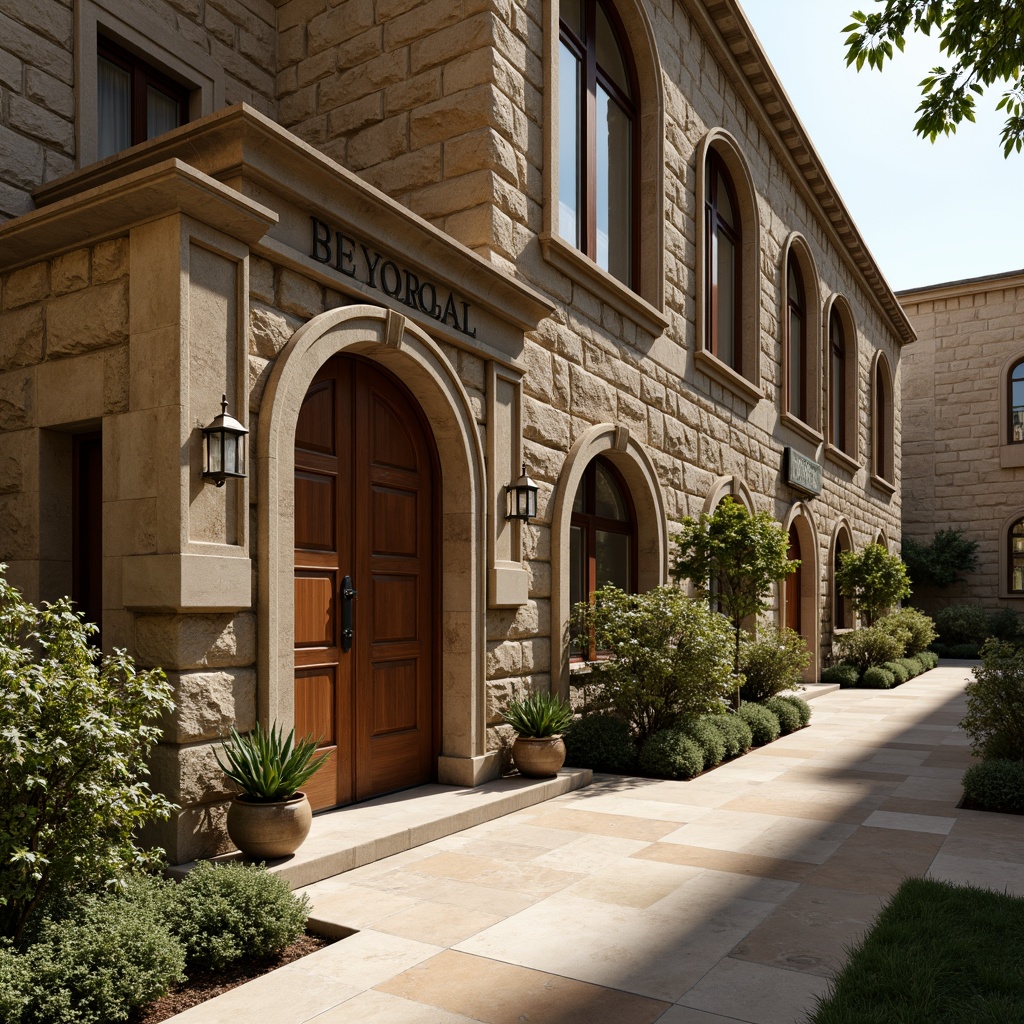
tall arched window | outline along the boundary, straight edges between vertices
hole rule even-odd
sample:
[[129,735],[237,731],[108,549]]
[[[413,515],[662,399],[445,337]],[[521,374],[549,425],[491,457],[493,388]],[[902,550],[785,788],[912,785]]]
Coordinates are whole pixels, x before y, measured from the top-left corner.
[[638,122],[636,103],[638,91],[631,55],[622,41],[626,39],[614,8],[600,0],[561,0],[558,67],[558,233],[622,282],[633,288],[639,279],[638,248],[636,237]]
[[786,407],[789,412],[803,421],[808,422],[807,366],[808,362],[807,341],[807,312],[803,277],[794,254],[790,252],[787,261],[787,351],[788,362],[786,386]]
[[844,326],[837,306],[833,304],[829,317],[829,439],[832,445],[843,451],[847,451],[847,413],[846,402],[847,380],[847,349]]
[[1009,443],[1015,443],[1024,442],[1024,359],[1012,366],[1008,381],[1009,391],[1009,410],[1008,439]]
[[835,583],[836,576],[841,567],[841,555],[850,549],[844,545],[844,537],[838,536],[835,543],[833,570],[833,626],[837,629],[843,629],[852,624],[848,620],[848,600],[839,590]]
[[891,487],[894,480],[893,393],[891,379],[886,358],[879,352],[876,358],[873,373],[873,436],[872,467],[874,478]]
[[[802,627],[802,566],[798,565],[797,569],[785,578],[785,627],[800,634]],[[797,528],[794,523],[789,530],[789,545],[787,557],[790,561],[802,561],[800,538]]]
[[1009,545],[1008,558],[1008,579],[1007,583],[1009,594],[1024,594],[1024,517],[1013,523],[1008,534]]
[[[636,519],[628,489],[618,472],[611,463],[599,456],[593,459],[585,470],[573,503],[570,530],[570,600],[572,605],[587,600],[596,589],[610,583],[630,593],[637,590],[637,544]],[[571,654],[582,657],[583,652],[576,646]]]
[[724,363],[739,373],[743,373],[743,347],[741,342],[742,244],[742,227],[736,193],[730,175],[716,150],[710,150],[705,167],[705,322],[705,346]]

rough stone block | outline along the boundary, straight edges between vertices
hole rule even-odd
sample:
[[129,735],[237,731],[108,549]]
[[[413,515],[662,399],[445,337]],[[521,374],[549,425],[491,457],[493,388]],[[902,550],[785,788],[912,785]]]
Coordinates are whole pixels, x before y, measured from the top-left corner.
[[371,184],[392,195],[400,194],[412,189],[417,189],[439,181],[441,177],[441,145],[433,145],[417,151],[406,153],[368,169],[361,176]]
[[0,314],[0,370],[7,370],[32,365],[39,362],[43,355],[43,309],[41,305],[34,305]]
[[228,736],[233,726],[244,734],[255,726],[256,686],[255,670],[249,667],[211,672],[172,672],[167,675],[174,690],[175,710],[162,720],[165,742],[186,743],[223,738]]
[[52,300],[47,306],[46,315],[47,340],[46,351],[48,357],[74,354],[121,343],[128,338],[128,290],[126,281],[117,281],[72,293]]
[[210,668],[248,666],[255,663],[255,616],[249,613],[214,615],[138,615],[136,622],[136,657],[140,664],[168,669]]
[[407,144],[409,115],[404,112],[365,129],[349,138],[348,143],[348,165],[355,171],[393,160],[405,152]]
[[250,310],[249,350],[251,354],[258,355],[266,359],[273,359],[284,347],[301,324],[299,319],[288,317],[272,307],[254,303]]
[[0,375],[0,429],[11,430],[33,426],[34,402],[34,376],[32,371],[21,369]]
[[89,283],[90,253],[88,249],[80,249],[63,255],[54,259],[51,268],[51,287],[54,295],[60,295],[86,287]]
[[33,264],[15,271],[8,275],[3,286],[3,302],[5,310],[15,308],[39,301],[49,295],[49,265],[45,262]]
[[306,320],[320,313],[324,307],[323,290],[320,285],[290,270],[280,269],[277,285],[277,306],[284,311]]
[[117,238],[97,244],[92,251],[92,279],[94,284],[102,284],[126,276],[128,272],[129,243],[127,238]]

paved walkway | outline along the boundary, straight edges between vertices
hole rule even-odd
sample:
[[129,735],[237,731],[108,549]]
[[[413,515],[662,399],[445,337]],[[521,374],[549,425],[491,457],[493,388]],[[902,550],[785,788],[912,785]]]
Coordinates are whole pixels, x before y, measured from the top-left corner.
[[1024,893],[1024,818],[959,810],[960,777],[970,758],[965,736],[956,728],[964,710],[965,668],[939,668],[892,691],[839,691],[815,699],[812,726],[687,783],[598,776],[594,785],[308,886],[316,918],[355,931],[345,940],[175,1018],[176,1024],[218,1024],[251,1016],[271,1024],[607,1024],[795,1024],[805,1014],[903,876],[924,875]]

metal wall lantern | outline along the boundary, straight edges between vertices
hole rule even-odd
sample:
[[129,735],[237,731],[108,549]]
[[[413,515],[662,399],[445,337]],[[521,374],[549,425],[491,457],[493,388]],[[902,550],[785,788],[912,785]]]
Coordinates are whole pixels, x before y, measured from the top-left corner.
[[507,508],[506,519],[526,522],[537,516],[537,503],[538,487],[529,476],[524,462],[522,468],[522,474],[515,484],[506,486],[507,498]]
[[218,487],[222,486],[227,478],[245,478],[246,472],[245,436],[249,433],[244,426],[227,412],[226,393],[222,398],[222,411],[209,426],[203,428],[205,443],[205,462],[204,479],[212,479]]

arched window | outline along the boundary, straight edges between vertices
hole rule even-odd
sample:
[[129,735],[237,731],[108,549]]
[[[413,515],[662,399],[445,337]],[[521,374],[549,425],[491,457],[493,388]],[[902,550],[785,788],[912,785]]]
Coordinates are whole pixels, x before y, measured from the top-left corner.
[[1010,594],[1024,594],[1024,517],[1014,522],[1008,533],[1009,546],[1008,555],[1008,579],[1007,586]]
[[1012,368],[1008,379],[1009,391],[1009,406],[1008,443],[1014,443],[1024,442],[1024,360],[1020,360]]
[[847,347],[843,322],[836,304],[833,304],[829,317],[829,439],[832,445],[843,451],[847,451]]
[[807,312],[803,277],[794,253],[791,251],[787,259],[787,351],[788,361],[786,385],[786,407],[789,412],[804,422],[808,421],[808,401],[807,374],[808,362],[807,339]]
[[893,399],[891,379],[886,358],[880,352],[876,357],[873,373],[873,432],[872,469],[875,479],[891,487],[894,481]]
[[725,164],[715,150],[710,150],[705,167],[705,253],[705,347],[737,373],[744,373],[743,348],[740,336],[741,324],[742,264],[742,227],[735,189]]
[[[628,489],[615,467],[599,455],[587,465],[574,498],[570,528],[570,605],[587,600],[596,589],[610,583],[630,593],[637,590],[637,545],[636,518]],[[582,651],[574,647],[573,656],[582,656]]]
[[843,537],[836,537],[833,567],[833,626],[837,629],[843,629],[848,627],[848,600],[839,590],[834,582],[841,567],[841,555],[850,549],[844,546]]
[[639,279],[639,249],[636,236],[638,129],[636,102],[638,90],[631,56],[623,41],[626,37],[614,8],[600,0],[561,0],[558,65],[558,234],[626,285],[634,287]]
[[[797,569],[785,578],[785,627],[800,634],[802,627],[802,565],[798,565]],[[787,557],[790,561],[802,561],[800,538],[795,522],[789,529],[789,545]]]

